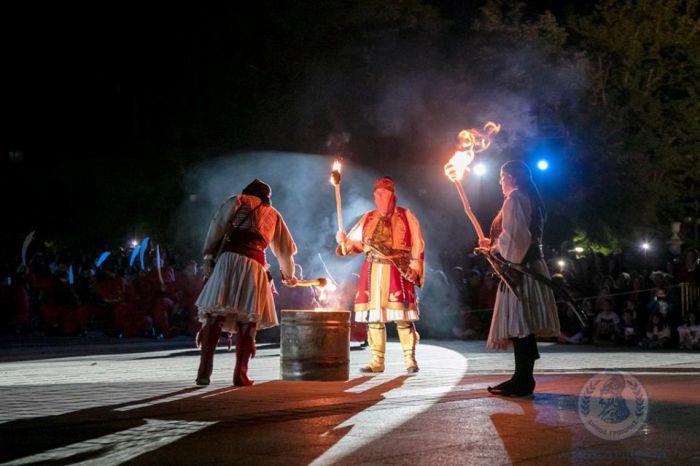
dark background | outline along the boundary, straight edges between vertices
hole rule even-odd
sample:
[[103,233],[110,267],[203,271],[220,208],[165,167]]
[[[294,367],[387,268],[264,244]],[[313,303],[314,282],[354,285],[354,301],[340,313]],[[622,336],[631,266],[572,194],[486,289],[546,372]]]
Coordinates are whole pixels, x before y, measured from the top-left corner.
[[[662,106],[672,105],[688,118],[699,107],[688,104],[688,84],[670,84],[642,97],[631,89],[622,71],[644,73],[649,61],[605,48],[622,40],[614,35],[624,28],[599,12],[612,2],[371,1],[263,2],[201,2],[179,5],[112,2],[89,5],[3,5],[3,108],[6,115],[1,150],[3,229],[7,239],[21,238],[31,229],[66,242],[110,244],[138,231],[173,238],[174,214],[198,192],[187,176],[223,157],[234,159],[252,151],[334,155],[339,153],[356,166],[380,173],[437,173],[437,181],[460,128],[479,127],[490,118],[505,125],[492,150],[495,162],[520,157],[531,163],[544,154],[553,164],[549,179],[536,175],[551,212],[548,238],[556,244],[580,233],[602,244],[635,240],[641,234],[667,236],[669,221],[697,217],[696,171],[687,170],[698,131],[689,126],[680,140],[657,129],[683,125]],[[698,44],[682,42],[683,30],[677,27],[678,37],[669,39],[668,53],[654,52],[665,68],[686,62],[692,88],[698,60],[686,53]],[[420,191],[418,205],[432,205],[441,191],[429,184],[417,186],[414,178],[404,180],[403,191]],[[483,205],[475,207],[484,219],[491,217],[499,201],[496,182],[492,178]],[[606,80],[595,69],[601,57],[610,65]],[[211,214],[213,202],[202,204],[203,218]],[[283,155],[270,171],[284,171]],[[660,159],[671,165],[658,177]],[[652,136],[643,136],[635,129],[648,127]],[[237,180],[230,188],[231,194],[243,188]],[[697,9],[685,14],[697,23]]]

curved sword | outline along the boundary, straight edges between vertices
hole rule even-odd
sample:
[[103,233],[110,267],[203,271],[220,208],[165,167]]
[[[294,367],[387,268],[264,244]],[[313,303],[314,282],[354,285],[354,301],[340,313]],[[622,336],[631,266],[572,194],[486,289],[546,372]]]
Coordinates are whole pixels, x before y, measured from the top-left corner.
[[[520,274],[527,275],[551,288],[554,292],[563,298],[565,302],[571,306],[581,325],[585,328],[589,326],[587,315],[576,302],[571,295],[568,290],[550,278],[542,274],[524,266],[507,260],[499,254],[491,254],[488,250],[481,248],[476,248],[475,253],[485,257],[499,277],[507,276],[507,271],[513,271]],[[511,286],[504,280],[509,288]]]

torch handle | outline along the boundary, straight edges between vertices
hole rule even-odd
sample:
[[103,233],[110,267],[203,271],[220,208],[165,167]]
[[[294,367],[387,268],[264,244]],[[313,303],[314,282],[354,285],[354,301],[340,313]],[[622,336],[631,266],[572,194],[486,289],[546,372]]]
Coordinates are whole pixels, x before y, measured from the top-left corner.
[[303,280],[298,280],[292,285],[286,285],[292,287],[325,287],[327,283],[327,279],[323,278],[317,278],[319,279]]
[[[337,183],[333,186],[335,187],[336,207],[337,211],[337,215],[338,231],[344,231],[342,215],[342,205],[340,191],[340,183]],[[340,244],[342,254],[344,255],[347,253],[344,241],[343,243]]]
[[476,217],[471,208],[466,195],[461,184],[459,180],[454,180],[454,183],[457,189],[464,208],[464,210],[471,222],[477,234],[479,241],[485,238],[483,231]]

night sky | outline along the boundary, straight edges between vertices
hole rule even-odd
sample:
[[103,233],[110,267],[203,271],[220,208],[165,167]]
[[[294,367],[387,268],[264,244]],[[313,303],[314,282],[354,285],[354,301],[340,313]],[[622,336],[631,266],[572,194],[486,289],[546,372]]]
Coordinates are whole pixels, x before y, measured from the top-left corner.
[[[396,140],[372,133],[361,113],[343,112],[353,100],[366,98],[364,82],[342,96],[346,106],[316,109],[310,70],[322,70],[330,62],[339,74],[362,57],[367,40],[373,40],[373,18],[348,18],[348,2],[263,2],[199,2],[188,5],[159,7],[125,2],[98,3],[90,6],[13,4],[3,6],[4,107],[8,116],[2,144],[3,207],[12,219],[4,233],[15,236],[36,228],[55,232],[58,237],[75,237],[76,230],[88,240],[110,239],[135,222],[162,229],[169,227],[168,209],[189,194],[181,179],[190,169],[208,158],[250,150],[273,150],[324,154],[329,135],[348,130],[367,137],[353,139],[352,155],[359,162],[370,164],[381,154],[396,148]],[[482,3],[451,0],[429,2],[441,18],[450,20],[438,46],[446,48],[468,30]],[[590,2],[540,1],[528,2],[526,14],[533,17],[548,8],[562,18],[590,10]],[[424,142],[421,148],[402,147],[402,152],[430,150],[434,141]],[[436,136],[444,148],[453,143],[446,133]],[[421,36],[409,36],[406,41],[426,40]]]
[[[294,87],[309,62],[335,54],[340,44],[334,42],[332,17],[344,15],[343,10],[327,11],[328,5],[342,6],[344,2],[262,2],[201,2],[164,8],[119,2],[89,6],[52,5],[42,6],[12,4],[5,6],[5,106],[11,115],[3,149],[20,150],[30,159],[50,160],[57,154],[70,157],[99,153],[121,155],[136,143],[235,148],[260,148],[259,134],[246,134],[237,130],[237,122],[230,120],[231,114],[237,114],[241,121],[249,121],[254,112],[249,108],[272,94],[295,92]],[[435,0],[430,2],[441,16],[450,20],[455,31],[468,27],[483,2]],[[590,2],[568,2],[540,0],[527,2],[526,12],[532,16],[549,9],[562,17],[590,9]],[[319,31],[314,31],[314,20],[321,20]],[[185,132],[189,140],[177,140]]]

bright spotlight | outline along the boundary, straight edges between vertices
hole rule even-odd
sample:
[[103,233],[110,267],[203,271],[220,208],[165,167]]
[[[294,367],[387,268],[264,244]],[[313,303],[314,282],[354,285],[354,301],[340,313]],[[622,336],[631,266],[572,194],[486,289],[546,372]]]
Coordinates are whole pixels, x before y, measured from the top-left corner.
[[643,242],[641,245],[641,247],[644,251],[648,251],[650,249],[651,245],[647,242]]
[[566,264],[564,260],[560,259],[557,262],[558,267],[561,269],[563,269],[564,268]]
[[546,160],[542,159],[537,162],[537,167],[538,169],[543,171],[548,169],[549,168],[549,164]]
[[474,167],[474,171],[475,175],[479,176],[483,176],[486,172],[486,167],[485,165],[481,163],[477,163]]
[[574,250],[577,254],[580,254],[584,252],[584,248],[579,246],[577,247],[575,247]]
[[137,246],[138,246],[139,243],[140,242],[134,239],[130,243],[131,247],[134,248]]

